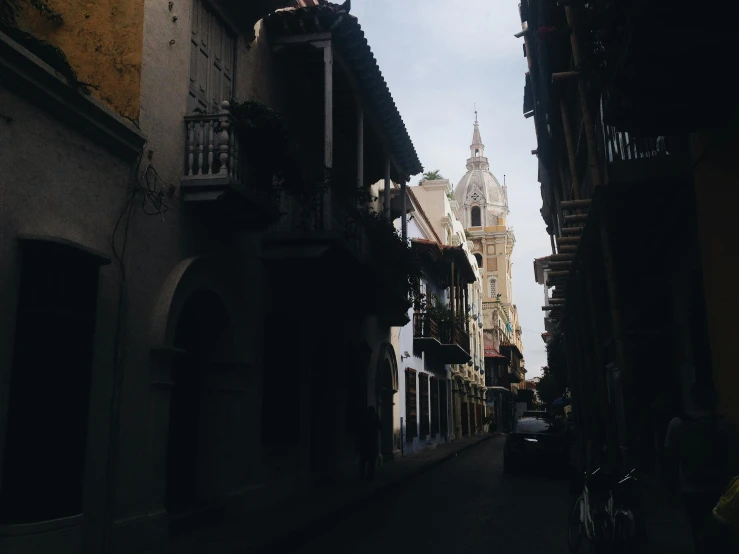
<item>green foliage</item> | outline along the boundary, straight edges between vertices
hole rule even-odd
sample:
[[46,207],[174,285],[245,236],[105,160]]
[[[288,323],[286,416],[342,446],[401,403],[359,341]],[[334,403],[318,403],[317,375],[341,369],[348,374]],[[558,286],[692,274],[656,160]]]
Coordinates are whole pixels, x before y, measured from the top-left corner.
[[526,402],[528,410],[531,410],[534,404],[534,391],[529,389],[518,389],[518,402]]
[[546,408],[557,398],[563,395],[565,391],[565,389],[558,386],[557,381],[549,367],[546,366],[542,368],[542,376],[537,386],[537,392],[542,403]]
[[380,271],[387,282],[396,285],[415,305],[418,301],[418,284],[422,276],[421,267],[421,261],[411,247],[410,241],[404,242],[392,223],[381,213],[376,212],[367,206],[357,210],[368,237],[372,246],[373,265]]
[[558,333],[552,336],[547,346],[547,351],[548,365],[542,368],[543,373],[542,377],[537,386],[537,391],[542,402],[545,406],[549,406],[555,399],[563,395],[568,387],[567,366],[564,337],[562,333]]
[[431,171],[429,171],[424,173],[421,180],[420,179],[419,184],[423,182],[425,180],[433,180],[444,179],[439,169]]
[[250,101],[239,103],[232,99],[230,103],[230,111],[237,123],[237,128],[242,145],[249,154],[250,161],[247,165],[251,180],[259,187],[271,188],[276,178],[285,190],[299,193],[304,187],[297,161],[296,148],[291,140],[282,116],[275,110],[262,104]]
[[446,323],[452,321],[452,312],[450,307],[444,304],[444,303],[437,294],[433,294],[431,298],[431,302],[428,310],[437,323]]
[[41,14],[48,21],[61,26],[64,22],[62,15],[49,7],[47,3],[42,0],[0,0],[0,30],[46,63],[59,73],[66,78],[71,87],[86,94],[90,94],[90,89],[93,85],[79,81],[76,73],[62,50],[46,41],[42,40],[31,34],[18,28],[17,18],[21,11],[29,7]]

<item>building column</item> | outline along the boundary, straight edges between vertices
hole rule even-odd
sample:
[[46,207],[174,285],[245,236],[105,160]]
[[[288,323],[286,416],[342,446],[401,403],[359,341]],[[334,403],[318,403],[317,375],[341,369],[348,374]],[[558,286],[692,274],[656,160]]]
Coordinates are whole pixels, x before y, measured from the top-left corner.
[[390,166],[391,162],[390,157],[386,154],[385,163],[384,192],[384,214],[386,219],[391,220],[391,193]]
[[408,239],[407,224],[408,223],[407,218],[406,209],[407,211],[407,184],[404,180],[401,184],[401,222],[401,229],[402,239],[405,244]]
[[[328,175],[333,166],[333,51],[331,41],[325,43],[323,50],[324,56],[324,166],[324,170]],[[324,192],[324,229],[331,230],[332,221],[331,212],[331,191],[329,186]]]

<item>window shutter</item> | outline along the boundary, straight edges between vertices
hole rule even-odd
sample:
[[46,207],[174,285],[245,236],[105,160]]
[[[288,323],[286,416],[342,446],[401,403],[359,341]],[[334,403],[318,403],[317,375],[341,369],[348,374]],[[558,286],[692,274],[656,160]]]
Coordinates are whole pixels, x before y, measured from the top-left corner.
[[429,433],[429,382],[428,375],[422,374],[419,375],[420,387],[420,432],[419,434],[420,438],[425,438]]
[[416,374],[414,370],[408,369],[406,371],[406,439],[410,442],[417,434],[417,408],[416,385]]

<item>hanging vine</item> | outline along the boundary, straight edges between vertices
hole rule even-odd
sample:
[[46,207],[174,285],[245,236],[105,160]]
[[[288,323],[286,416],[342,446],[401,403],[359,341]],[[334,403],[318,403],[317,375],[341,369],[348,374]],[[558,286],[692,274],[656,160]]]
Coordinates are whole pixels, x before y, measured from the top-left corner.
[[90,84],[81,82],[62,50],[48,42],[40,39],[32,34],[19,28],[18,23],[18,17],[22,11],[28,8],[35,10],[46,20],[56,25],[64,25],[64,20],[61,14],[53,9],[43,0],[0,0],[0,30],[49,65],[66,78],[71,87],[90,95]]

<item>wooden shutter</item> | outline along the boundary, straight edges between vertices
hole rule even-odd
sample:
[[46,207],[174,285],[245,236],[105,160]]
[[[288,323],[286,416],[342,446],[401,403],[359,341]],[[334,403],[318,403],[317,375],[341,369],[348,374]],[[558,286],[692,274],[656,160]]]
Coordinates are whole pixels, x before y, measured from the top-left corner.
[[436,378],[432,377],[430,379],[430,403],[431,425],[431,435],[436,436],[439,432],[439,395],[438,386],[439,382]]
[[446,435],[448,431],[448,410],[447,387],[447,382],[448,381],[444,380],[439,381],[440,415],[440,431],[442,435]]
[[406,440],[411,441],[417,434],[417,407],[416,384],[416,372],[411,369],[406,369]]
[[235,54],[235,38],[228,31],[225,24],[214,14],[207,10],[202,0],[193,0],[191,43],[191,54],[190,83],[188,101],[188,112],[198,109],[205,111],[219,111],[222,100],[230,100],[233,93],[233,69]]
[[419,436],[424,439],[429,433],[429,384],[428,375],[422,374],[419,375],[420,387],[420,431]]

